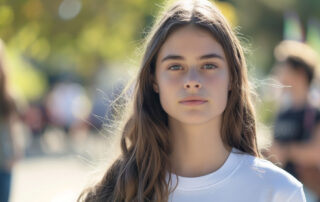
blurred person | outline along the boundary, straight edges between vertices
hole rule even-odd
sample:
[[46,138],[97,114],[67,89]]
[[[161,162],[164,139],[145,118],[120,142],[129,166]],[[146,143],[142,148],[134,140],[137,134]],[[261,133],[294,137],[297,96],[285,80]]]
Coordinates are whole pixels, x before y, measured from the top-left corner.
[[160,15],[149,35],[140,70],[136,80],[132,103],[128,102],[129,110],[123,112],[128,116],[121,130],[121,143],[122,153],[114,162],[97,185],[83,193],[78,201],[95,202],[133,201],[182,202],[200,201],[247,202],[305,202],[302,184],[287,172],[261,157],[257,144],[256,131],[256,122],[251,101],[245,58],[239,41],[224,17],[214,4],[207,0],[177,1]]
[[63,130],[63,134],[64,134],[67,141],[60,142],[59,144],[64,146],[64,151],[72,150],[75,148],[77,143],[86,140],[88,132],[88,125],[87,121],[91,110],[91,103],[86,93],[85,88],[81,85],[77,83],[69,81],[64,81],[55,84],[47,96],[45,105],[47,112],[48,119],[48,123],[52,126]]
[[31,103],[26,108],[22,114],[22,118],[24,122],[28,127],[30,130],[31,135],[31,139],[29,144],[26,150],[26,155],[37,155],[43,153],[42,149],[41,142],[45,131],[47,126],[47,116],[43,101],[42,100],[38,100]]
[[318,108],[312,105],[308,99],[311,85],[316,74],[317,58],[317,54],[307,45],[301,42],[293,41],[283,41],[275,48],[274,52],[277,62],[274,69],[275,76],[284,86],[282,89],[282,98],[279,110],[274,123],[274,141],[268,154],[274,163],[280,163],[280,166],[297,178],[309,189],[316,194],[319,201],[320,197],[320,112]]
[[48,94],[46,102],[46,106],[48,113],[50,123],[56,126],[60,127],[64,130],[67,135],[72,126],[77,120],[74,114],[75,100],[83,94],[83,87],[78,84],[70,82],[60,82],[53,85],[52,90]]
[[90,103],[86,94],[84,87],[81,85],[76,83],[64,81],[65,82],[56,83],[52,89],[48,94],[45,105],[46,105],[46,109],[48,114],[48,118],[51,124],[60,127],[68,134],[74,125],[81,121],[85,121],[90,113],[91,108]]
[[0,202],[8,202],[9,200],[11,186],[12,172],[13,167],[19,156],[17,141],[14,126],[15,122],[18,120],[18,116],[15,103],[13,99],[10,95],[8,91],[7,79],[6,72],[6,65],[4,60],[5,54],[5,48],[4,44],[0,38]]

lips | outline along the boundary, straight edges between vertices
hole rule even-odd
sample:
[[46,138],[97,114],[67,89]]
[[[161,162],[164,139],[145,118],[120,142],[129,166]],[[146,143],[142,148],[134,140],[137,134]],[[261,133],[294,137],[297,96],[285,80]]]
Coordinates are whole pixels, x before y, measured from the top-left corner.
[[194,97],[188,97],[178,102],[185,105],[200,105],[205,103],[209,101],[207,100],[206,100],[200,97],[196,97],[192,96]]

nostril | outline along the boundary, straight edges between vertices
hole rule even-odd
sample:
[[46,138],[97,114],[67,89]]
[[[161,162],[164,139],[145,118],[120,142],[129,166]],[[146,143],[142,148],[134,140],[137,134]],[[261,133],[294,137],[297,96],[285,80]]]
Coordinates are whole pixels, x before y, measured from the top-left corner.
[[[194,84],[196,85],[191,85],[193,86],[196,88],[201,88],[201,85],[199,84]],[[190,84],[186,84],[185,87],[186,88],[191,88],[191,86]]]

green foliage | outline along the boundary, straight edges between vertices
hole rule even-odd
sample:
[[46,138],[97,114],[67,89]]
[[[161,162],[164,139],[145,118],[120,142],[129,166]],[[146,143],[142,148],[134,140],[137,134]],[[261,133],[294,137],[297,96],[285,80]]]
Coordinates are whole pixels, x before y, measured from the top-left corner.
[[[65,71],[71,72],[84,80],[90,79],[101,64],[109,63],[126,59],[132,55],[137,45],[144,35],[142,34],[144,27],[150,26],[150,18],[157,10],[156,4],[160,1],[152,0],[137,0],[133,1],[129,0],[99,0],[91,1],[69,0],[53,1],[47,0],[4,1],[0,1],[0,36],[6,43],[8,49],[14,54],[9,58],[16,61],[11,61],[14,74],[13,78],[15,86],[19,86],[23,94],[28,94],[30,90],[25,83],[31,80],[26,77],[21,77],[26,67],[34,73],[28,75],[42,75],[42,79],[46,80],[46,75],[39,72],[47,72],[51,74],[60,74]],[[61,6],[64,1],[71,5],[75,2],[80,2],[81,8],[79,13],[72,18],[68,19],[61,18]],[[35,87],[40,85],[45,86],[42,81],[36,79],[29,84]],[[42,89],[36,92],[44,92]],[[34,99],[38,96],[34,94]]]
[[[127,61],[134,57],[135,50],[144,39],[146,30],[151,26],[154,17],[161,8],[164,0],[92,0],[88,1],[82,0],[61,0],[57,1],[47,0],[0,0],[0,37],[7,43],[8,49],[14,50],[17,55],[28,65],[34,68],[35,72],[47,72],[55,74],[65,71],[73,72],[85,81],[90,79],[101,65],[122,61]],[[215,1],[225,15],[235,27],[240,27],[240,31],[250,44],[252,54],[249,55],[250,66],[255,67],[256,75],[264,75],[269,72],[273,62],[272,49],[282,38],[283,11],[292,10],[297,12],[305,22],[310,17],[320,19],[319,9],[319,0],[309,0],[305,1],[291,0],[282,1],[274,0],[243,0],[239,1],[233,0],[224,1]],[[80,12],[75,11],[75,5],[80,5]],[[62,17],[68,9],[70,10],[68,17]],[[62,9],[63,2],[71,7]],[[76,13],[73,17],[72,12]],[[22,65],[25,63],[16,63]]]

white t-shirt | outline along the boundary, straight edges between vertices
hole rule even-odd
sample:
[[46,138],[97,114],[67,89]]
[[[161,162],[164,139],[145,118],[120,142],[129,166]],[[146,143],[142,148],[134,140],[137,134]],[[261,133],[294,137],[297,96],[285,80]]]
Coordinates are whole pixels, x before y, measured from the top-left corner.
[[[223,166],[214,172],[201,177],[184,177],[178,176],[178,185],[174,191],[169,195],[169,202],[306,202],[302,184],[290,174],[266,160],[255,157],[233,148],[232,151],[223,165]],[[172,186],[177,184],[177,176],[171,173],[172,181]]]

